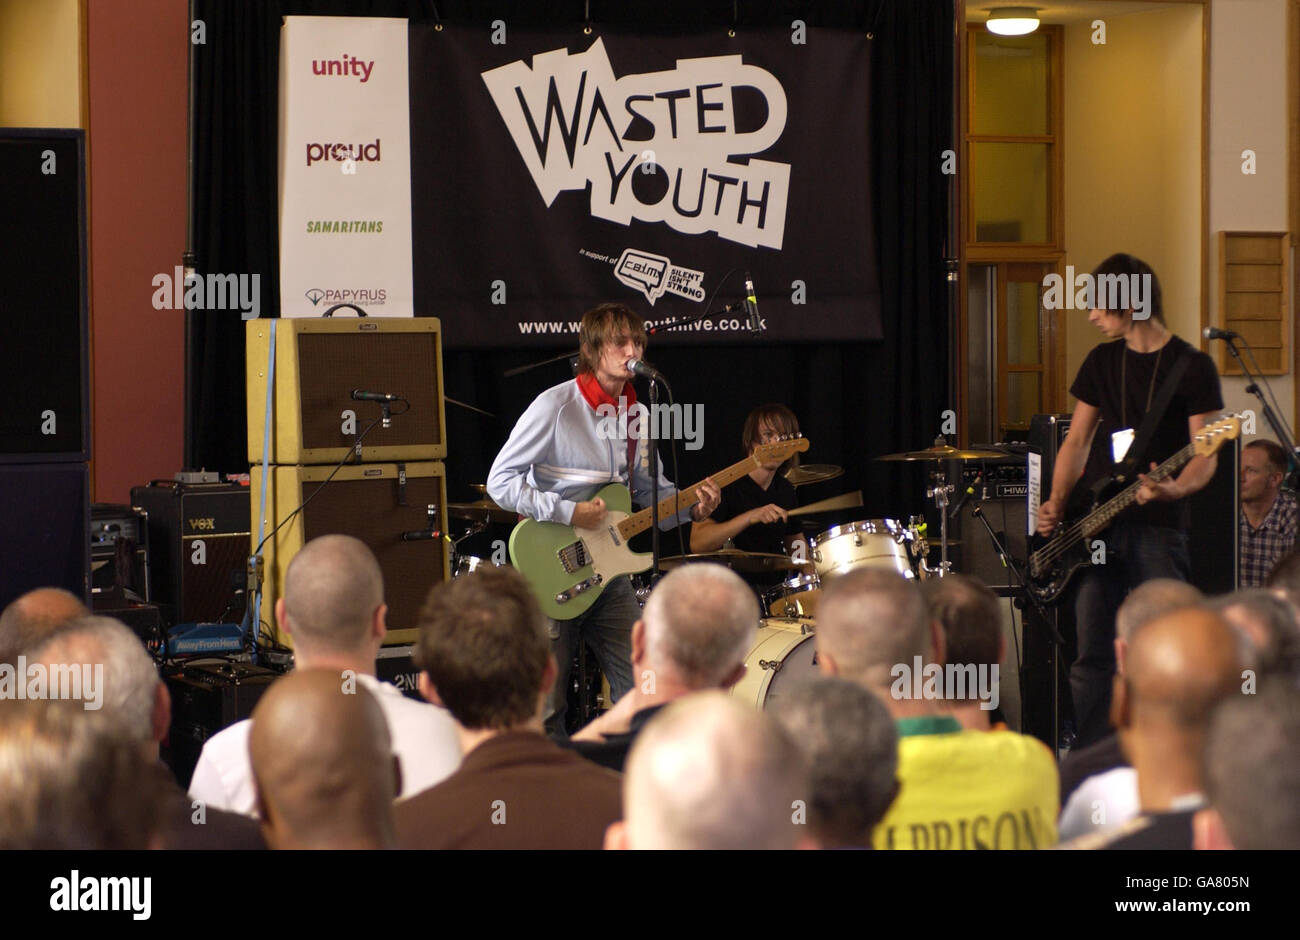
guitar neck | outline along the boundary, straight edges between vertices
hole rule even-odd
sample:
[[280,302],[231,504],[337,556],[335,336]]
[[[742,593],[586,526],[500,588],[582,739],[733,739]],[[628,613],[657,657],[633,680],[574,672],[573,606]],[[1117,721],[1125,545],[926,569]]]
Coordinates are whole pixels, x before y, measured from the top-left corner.
[[[680,491],[675,494],[660,501],[658,505],[658,517],[662,519],[674,516],[679,512],[695,504],[698,500],[698,490],[706,481],[702,480]],[[711,478],[721,489],[762,465],[755,456],[750,456],[717,473],[711,474]],[[632,514],[617,527],[623,539],[628,539],[650,528],[653,523],[652,509],[648,508]]]
[[[1112,498],[1084,517],[1080,524],[1084,535],[1091,535],[1107,527],[1111,521],[1135,502],[1142,481],[1136,481]],[[1175,473],[1191,460],[1195,453],[1194,444],[1189,443],[1145,476],[1157,482],[1165,479]]]

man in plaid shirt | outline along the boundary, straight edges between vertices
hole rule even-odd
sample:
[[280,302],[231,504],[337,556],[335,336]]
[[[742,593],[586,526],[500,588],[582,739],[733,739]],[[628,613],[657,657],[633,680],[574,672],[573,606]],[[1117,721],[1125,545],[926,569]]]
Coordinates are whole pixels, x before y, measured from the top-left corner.
[[1275,564],[1292,549],[1296,540],[1298,515],[1296,494],[1280,488],[1288,465],[1287,454],[1281,446],[1270,440],[1258,439],[1246,444],[1241,457],[1241,492],[1242,512],[1240,526],[1241,588],[1261,587]]

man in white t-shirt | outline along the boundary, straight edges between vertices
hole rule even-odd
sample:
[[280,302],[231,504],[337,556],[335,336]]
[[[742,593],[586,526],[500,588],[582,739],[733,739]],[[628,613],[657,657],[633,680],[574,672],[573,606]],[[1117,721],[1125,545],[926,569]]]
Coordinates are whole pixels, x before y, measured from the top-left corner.
[[[363,542],[349,536],[329,535],[312,540],[293,558],[286,573],[284,595],[275,604],[277,623],[294,639],[296,668],[339,671],[341,688],[364,687],[376,697],[389,726],[393,752],[399,758],[402,796],[413,795],[445,779],[458,767],[462,756],[454,722],[445,709],[411,699],[373,675],[376,657],[386,632],[382,574],[375,556]],[[249,753],[250,720],[243,720],[223,730],[205,743],[190,785],[190,798],[212,807],[256,816],[256,799]]]

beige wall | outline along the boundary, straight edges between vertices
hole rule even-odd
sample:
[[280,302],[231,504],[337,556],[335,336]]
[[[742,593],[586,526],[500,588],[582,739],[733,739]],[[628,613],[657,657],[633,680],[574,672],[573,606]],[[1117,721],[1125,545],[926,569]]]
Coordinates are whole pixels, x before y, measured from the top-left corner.
[[[1176,333],[1195,344],[1200,327],[1201,113],[1202,14],[1199,5],[1170,4],[1167,9],[1123,15],[1110,14],[1098,3],[1106,28],[1106,45],[1093,45],[1091,22],[1066,25],[1064,53],[1064,207],[1066,262],[1084,274],[1114,251],[1128,251],[1150,263],[1161,280],[1166,323]],[[1100,341],[1100,334],[1087,323],[1087,311],[1067,310],[1067,383],[1071,381],[1088,352]]]
[[[1287,231],[1287,82],[1286,0],[1213,0],[1211,22],[1210,139],[1210,191],[1209,222],[1211,245],[1209,301],[1211,323],[1219,323],[1216,238],[1219,231]],[[1293,375],[1268,377],[1286,419],[1294,429]],[[1232,409],[1259,408],[1256,400],[1245,392],[1242,378],[1223,378],[1225,404]],[[1243,149],[1256,151],[1256,174],[1241,173]],[[1258,431],[1261,436],[1274,436],[1259,416]]]
[[0,0],[0,126],[82,127],[79,0]]

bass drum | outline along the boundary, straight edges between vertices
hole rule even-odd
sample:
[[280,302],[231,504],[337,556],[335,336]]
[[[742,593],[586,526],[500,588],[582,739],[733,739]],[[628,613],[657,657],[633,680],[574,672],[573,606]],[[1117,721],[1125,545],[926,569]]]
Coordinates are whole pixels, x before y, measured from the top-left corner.
[[817,673],[815,640],[812,632],[812,621],[806,618],[767,618],[760,622],[757,639],[745,658],[746,673],[730,693],[743,702],[761,709],[767,707],[782,694],[783,690],[804,679],[816,678]]

